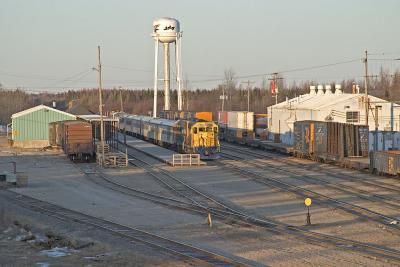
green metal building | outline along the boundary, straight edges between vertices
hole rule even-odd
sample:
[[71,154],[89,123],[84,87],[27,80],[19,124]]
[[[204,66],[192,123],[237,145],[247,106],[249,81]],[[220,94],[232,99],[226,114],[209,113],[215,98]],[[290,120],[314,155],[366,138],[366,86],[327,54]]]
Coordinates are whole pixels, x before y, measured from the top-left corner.
[[12,136],[13,146],[27,148],[42,148],[49,145],[49,123],[57,121],[70,120],[75,120],[77,116],[49,107],[44,105],[41,105],[13,114],[11,118],[12,120]]

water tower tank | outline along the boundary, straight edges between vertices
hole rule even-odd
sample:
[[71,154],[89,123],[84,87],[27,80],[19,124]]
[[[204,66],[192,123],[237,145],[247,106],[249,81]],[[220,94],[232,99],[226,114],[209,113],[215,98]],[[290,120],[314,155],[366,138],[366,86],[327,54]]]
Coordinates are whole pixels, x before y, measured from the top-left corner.
[[177,34],[180,32],[180,26],[179,21],[173,18],[166,17],[162,17],[157,19],[153,21],[153,34],[154,38],[157,34],[160,42],[165,43],[172,43],[176,41]]

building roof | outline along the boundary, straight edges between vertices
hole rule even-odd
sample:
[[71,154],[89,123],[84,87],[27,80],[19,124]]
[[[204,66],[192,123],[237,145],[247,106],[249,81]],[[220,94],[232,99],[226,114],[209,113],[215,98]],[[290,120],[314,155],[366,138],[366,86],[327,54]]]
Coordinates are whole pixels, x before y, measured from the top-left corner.
[[23,116],[30,113],[43,109],[47,109],[47,110],[55,112],[69,116],[73,118],[76,118],[76,116],[72,114],[55,109],[45,105],[39,105],[22,111],[14,114],[10,117],[13,119],[17,118],[18,117]]
[[[101,116],[97,114],[92,114],[90,115],[78,115],[77,117],[83,120],[90,121],[88,122],[93,122],[100,121],[101,120]],[[118,119],[116,118],[112,118],[105,116],[103,116],[103,121],[118,121]]]
[[[272,106],[272,108],[277,109],[293,109],[316,110],[321,110],[331,106],[334,106],[340,103],[347,102],[352,100],[359,101],[366,95],[362,94],[350,94],[344,93],[342,94],[325,94],[321,95],[313,94],[305,94],[277,104]],[[390,103],[383,99],[373,96],[369,95],[370,103]],[[395,106],[399,106],[398,104],[394,104]]]
[[79,103],[74,103],[76,104],[72,104],[72,106],[65,111],[67,112],[76,115],[90,115],[95,114],[85,106]]

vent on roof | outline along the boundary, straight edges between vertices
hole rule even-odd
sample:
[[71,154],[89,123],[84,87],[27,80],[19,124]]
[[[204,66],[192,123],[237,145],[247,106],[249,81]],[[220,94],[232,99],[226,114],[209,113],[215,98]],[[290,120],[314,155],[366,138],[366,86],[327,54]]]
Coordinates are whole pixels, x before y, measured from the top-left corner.
[[316,95],[316,86],[310,86],[310,94],[312,95]]
[[317,88],[317,95],[323,95],[324,93],[323,89],[323,85],[318,85]]
[[336,95],[343,94],[342,87],[340,84],[336,84],[335,87],[335,93]]
[[330,95],[332,94],[331,85],[325,85],[325,94]]

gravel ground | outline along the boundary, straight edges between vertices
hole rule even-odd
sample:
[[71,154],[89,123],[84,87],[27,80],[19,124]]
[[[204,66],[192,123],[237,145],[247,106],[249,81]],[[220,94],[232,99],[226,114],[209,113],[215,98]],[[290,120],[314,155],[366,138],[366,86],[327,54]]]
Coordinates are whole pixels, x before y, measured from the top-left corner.
[[168,256],[159,253],[139,244],[133,244],[107,233],[101,232],[90,227],[70,222],[62,221],[36,213],[14,204],[4,197],[0,189],[0,266],[186,266],[186,264],[179,262]]
[[[29,173],[29,184],[27,188],[19,188],[14,191],[46,200],[59,205],[150,231],[204,248],[238,256],[267,265],[278,266],[361,266],[394,266],[390,263],[347,251],[313,245],[286,235],[278,235],[254,227],[246,228],[214,221],[212,229],[208,227],[203,216],[166,208],[153,203],[115,192],[95,184],[84,176],[77,167],[62,156],[51,152],[24,152],[16,156],[4,151],[0,155],[0,161],[13,160],[17,161],[18,169]],[[27,242],[15,241],[15,237],[8,240],[6,235],[4,246],[11,249],[1,253],[5,263],[17,255],[24,255],[21,251],[28,251],[30,262],[41,262],[46,259],[56,266],[80,266],[102,264],[98,266],[126,265],[128,266],[157,265],[178,266],[178,261],[140,245],[126,244],[112,236],[90,229],[79,229],[72,225],[52,220],[17,207],[0,199],[5,217],[16,218],[20,223],[13,226],[13,219],[1,225],[5,231],[10,227],[20,230],[18,225],[27,224],[40,229],[39,233],[46,233],[49,227],[56,236],[66,236],[68,240],[86,241],[92,239],[94,244],[68,256],[54,259],[39,254],[41,248],[33,247]],[[302,201],[288,194],[266,187],[217,167],[209,166],[191,169],[165,167],[197,187],[231,204],[255,214],[303,227],[305,220],[305,209]],[[397,237],[388,236],[387,231],[372,227],[370,222],[360,222],[357,218],[327,207],[312,206],[312,230],[344,236],[392,246],[397,246],[393,242]],[[173,195],[150,176],[138,168],[130,167],[126,169],[108,169],[103,171],[112,179],[139,189],[163,195]],[[23,266],[25,258],[17,258]],[[93,260],[102,257],[101,263]]]
[[[207,243],[236,255],[265,264],[275,266],[291,266],[295,265],[302,266],[316,265],[333,266],[364,266],[369,265],[390,266],[391,264],[367,257],[330,248],[307,244],[297,239],[267,232],[263,230],[229,225],[219,222],[215,222],[211,230],[205,225],[189,225],[173,227],[169,226],[150,229],[162,235],[174,238],[207,248]],[[204,167],[192,170],[182,169],[175,172],[203,190],[242,207],[248,208],[258,214],[262,214],[255,206],[263,210],[268,210],[267,214],[275,219],[287,222],[294,222],[301,226],[305,224],[305,210],[303,204],[298,202],[295,198],[270,189],[261,190],[259,185],[213,167]],[[309,229],[324,232],[324,229],[328,229],[327,233],[339,234],[346,225],[345,219],[350,218],[334,210],[320,207],[312,216],[314,223]],[[138,184],[136,179],[130,179],[124,170],[105,170],[106,175],[113,179],[130,186],[140,185],[140,189],[151,191],[153,187],[159,186],[153,179],[141,180]],[[363,232],[359,228],[361,224],[359,223],[349,230]],[[346,223],[351,225],[358,219],[354,218]],[[326,217],[330,218],[330,223],[320,223],[326,221]],[[271,202],[280,204],[267,205]],[[369,240],[374,240],[370,235]],[[238,193],[238,187],[242,191]],[[166,169],[173,170],[167,166]],[[300,208],[301,212],[296,211]]]

